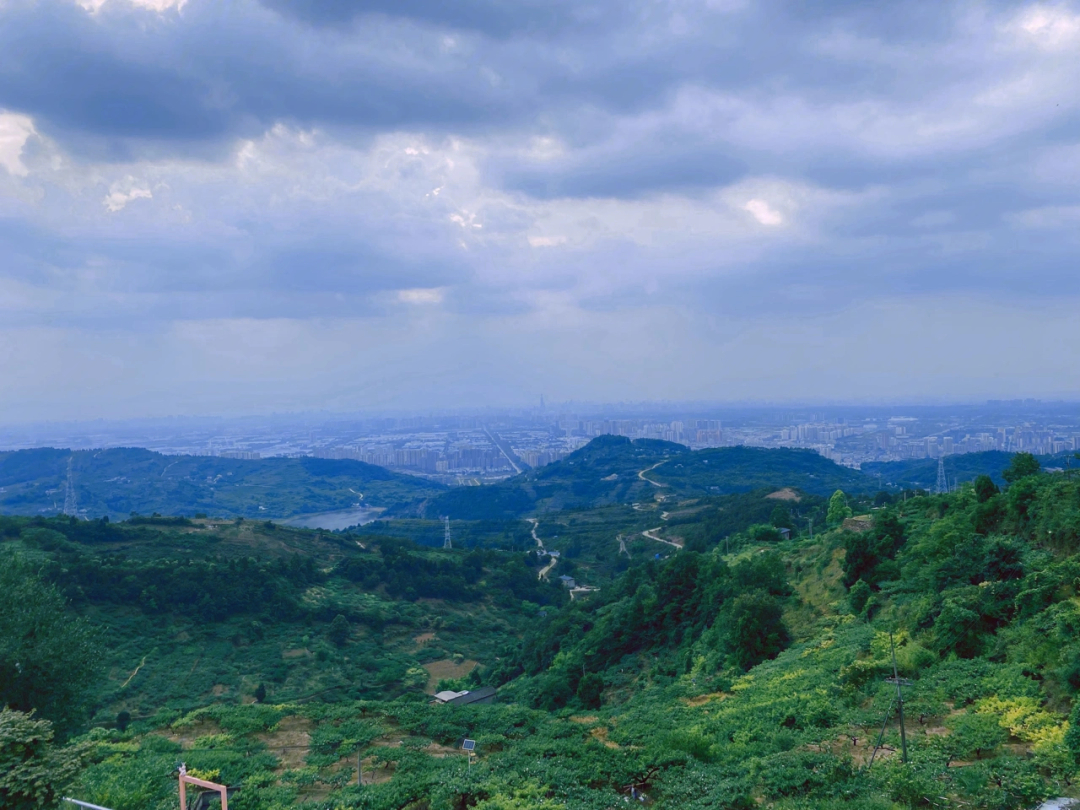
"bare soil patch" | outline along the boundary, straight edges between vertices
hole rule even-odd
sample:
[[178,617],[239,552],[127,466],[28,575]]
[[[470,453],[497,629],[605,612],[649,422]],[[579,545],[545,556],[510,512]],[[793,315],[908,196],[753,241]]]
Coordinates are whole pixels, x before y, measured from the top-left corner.
[[444,659],[432,662],[422,665],[429,675],[426,691],[433,695],[438,681],[444,679],[454,679],[466,676],[478,665],[478,661],[465,659],[461,664],[457,664],[451,659]]
[[608,728],[604,726],[601,726],[590,729],[590,735],[596,740],[600,742],[606,747],[612,749],[617,749],[621,747],[618,744],[608,739]]
[[715,693],[709,693],[696,696],[689,698],[682,698],[681,702],[690,707],[698,707],[706,704],[714,700],[723,700],[730,696],[728,693],[720,692]]
[[279,772],[286,769],[296,769],[304,766],[310,743],[310,731],[313,726],[309,719],[294,714],[281,719],[274,731],[254,735],[257,739],[265,743],[273,754],[279,758],[280,764]]
[[793,489],[789,487],[786,487],[769,494],[765,496],[766,498],[780,500],[797,502],[801,501],[801,496]]

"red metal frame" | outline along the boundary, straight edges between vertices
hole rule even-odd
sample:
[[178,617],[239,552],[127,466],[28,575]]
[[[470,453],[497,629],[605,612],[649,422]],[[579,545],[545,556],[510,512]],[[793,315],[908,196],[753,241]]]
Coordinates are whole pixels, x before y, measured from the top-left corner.
[[222,810],[228,810],[227,787],[223,785],[218,784],[187,775],[185,766],[181,764],[179,772],[179,790],[180,806],[181,810],[187,810],[186,795],[185,784],[191,784],[216,791],[220,794]]

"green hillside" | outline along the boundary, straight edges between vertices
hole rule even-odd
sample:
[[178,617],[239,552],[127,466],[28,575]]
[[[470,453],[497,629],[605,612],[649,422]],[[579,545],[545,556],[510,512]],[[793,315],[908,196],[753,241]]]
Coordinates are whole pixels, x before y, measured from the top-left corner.
[[651,440],[632,440],[617,436],[602,436],[560,461],[490,486],[454,489],[433,499],[425,507],[427,516],[449,515],[463,519],[503,519],[531,514],[652,500],[658,496],[680,497],[725,494],[790,487],[815,495],[827,495],[839,488],[858,493],[874,489],[878,482],[808,450],[737,447],[690,451],[683,445]]
[[[938,459],[915,459],[907,461],[864,463],[861,468],[864,473],[879,479],[883,485],[891,485],[903,488],[932,490],[937,484]],[[946,456],[944,460],[946,477],[951,488],[957,482],[970,482],[980,475],[989,475],[998,486],[1004,483],[1001,473],[1009,464],[1014,454],[1000,450]],[[1064,468],[1071,463],[1075,465],[1076,461],[1068,454],[1038,457],[1043,466]]]
[[858,471],[841,466],[811,450],[782,448],[772,449],[739,446],[707,449],[686,453],[662,464],[648,475],[652,479],[666,484],[682,495],[716,493],[723,494],[748,491],[756,489],[789,487],[820,496],[830,495],[837,489],[853,492],[871,491],[876,483]]
[[426,507],[427,516],[446,514],[465,519],[496,519],[516,517],[538,511],[584,508],[651,498],[653,486],[638,476],[639,472],[662,460],[688,452],[685,446],[668,442],[640,439],[631,441],[628,437],[600,436],[562,460],[524,473],[494,485],[454,489],[432,500]]
[[[118,810],[163,810],[176,805],[175,763],[238,788],[229,803],[239,810],[330,807],[400,810],[612,809],[638,799],[656,808],[895,810],[947,806],[1024,810],[1051,796],[1076,795],[1080,767],[1080,477],[1039,471],[1032,458],[1017,457],[1001,490],[986,478],[946,495],[821,495],[771,489],[544,512],[532,522],[471,522],[461,536],[497,547],[442,551],[392,537],[395,531],[422,537],[434,521],[389,520],[363,533],[318,533],[247,521],[148,521],[121,524],[22,518],[0,518],[0,699],[18,709],[35,707],[68,735],[61,744],[17,747],[31,731],[23,714],[0,712],[0,759],[30,755],[59,774],[71,770],[63,793]],[[427,695],[441,679],[445,689],[498,688],[497,705],[434,705]],[[533,532],[563,553],[546,581],[538,576],[543,560],[521,549]],[[553,579],[562,569],[600,590],[575,590],[571,600]],[[905,726],[899,726],[893,653],[903,685]],[[465,737],[478,742],[471,766],[460,746]],[[848,508],[864,520],[841,528]],[[0,790],[19,777],[0,770]]]
[[80,516],[123,518],[134,512],[142,514],[191,515],[202,513],[211,515],[283,518],[300,514],[349,508],[359,502],[368,507],[392,507],[415,502],[443,491],[442,486],[358,461],[305,458],[275,458],[243,460],[198,456],[168,456],[141,449],[123,448],[83,451],[46,449],[0,452],[0,512],[25,515],[54,515],[63,512],[69,479]]

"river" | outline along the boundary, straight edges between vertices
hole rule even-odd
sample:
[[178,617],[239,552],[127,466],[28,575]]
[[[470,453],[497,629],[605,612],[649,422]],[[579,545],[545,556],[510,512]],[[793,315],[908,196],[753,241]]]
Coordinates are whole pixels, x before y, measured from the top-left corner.
[[341,530],[354,526],[370,523],[378,519],[381,508],[373,508],[355,507],[349,509],[301,515],[275,522],[288,526],[311,529]]

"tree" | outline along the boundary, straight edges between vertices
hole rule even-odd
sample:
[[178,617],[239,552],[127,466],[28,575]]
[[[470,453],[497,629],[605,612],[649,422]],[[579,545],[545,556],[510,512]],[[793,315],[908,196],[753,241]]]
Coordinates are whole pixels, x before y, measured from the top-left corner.
[[759,590],[740,595],[733,600],[729,621],[729,644],[733,661],[738,666],[748,669],[763,661],[774,657],[786,647],[791,639],[783,622],[781,602],[766,591]]
[[1069,720],[1069,726],[1065,733],[1064,740],[1064,744],[1076,763],[1080,765],[1080,700],[1077,700],[1074,704]]
[[974,486],[977,502],[981,504],[990,500],[994,495],[998,494],[999,489],[990,476],[984,474],[977,476],[974,482]]
[[1002,472],[1002,476],[1010,485],[1021,479],[1029,476],[1039,474],[1041,467],[1036,457],[1030,453],[1025,452],[1021,452],[1014,455],[1008,468]]
[[54,732],[50,721],[34,719],[31,714],[5,708],[0,711],[0,806],[6,810],[44,810],[58,806],[64,789],[76,776],[82,764],[83,748],[57,749],[53,743]]
[[265,702],[267,694],[265,684],[259,683],[255,691],[254,695],[256,702],[260,704]]
[[78,725],[84,714],[84,697],[94,684],[100,653],[94,634],[85,622],[68,611],[66,601],[56,589],[42,580],[24,560],[9,554],[0,554],[0,703],[23,712],[34,710],[43,718],[50,721],[57,732],[66,733]]
[[870,586],[863,579],[858,579],[851,587],[849,591],[849,602],[851,609],[857,614],[861,614],[872,594]]
[[577,697],[582,706],[587,709],[599,709],[602,704],[602,693],[604,686],[604,682],[602,676],[596,673],[586,673],[581,679],[578,685],[577,692]]
[[782,528],[793,529],[794,527],[789,508],[783,504],[777,504],[771,513],[770,522],[775,528]]
[[747,533],[750,539],[754,543],[774,543],[778,542],[782,539],[778,529],[772,525],[764,524],[754,524],[747,528]]
[[346,643],[351,633],[351,627],[347,619],[343,615],[338,614],[331,623],[326,635],[332,643],[338,647],[343,647]]
[[838,488],[830,498],[829,503],[826,520],[828,526],[834,527],[842,524],[844,520],[852,515],[852,510],[847,504],[846,496],[844,492]]
[[850,588],[860,579],[869,585],[874,586],[882,579],[887,579],[891,572],[881,564],[894,559],[905,541],[904,530],[895,513],[889,510],[877,513],[871,531],[856,533],[848,533],[844,538],[845,555],[841,563],[844,574],[843,583]]
[[967,712],[950,719],[949,723],[952,733],[948,741],[951,757],[964,759],[973,755],[977,758],[981,758],[983,753],[992,751],[1004,742],[1007,736],[995,715]]

